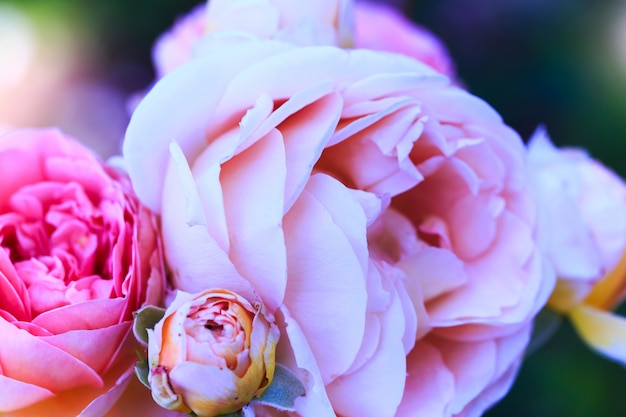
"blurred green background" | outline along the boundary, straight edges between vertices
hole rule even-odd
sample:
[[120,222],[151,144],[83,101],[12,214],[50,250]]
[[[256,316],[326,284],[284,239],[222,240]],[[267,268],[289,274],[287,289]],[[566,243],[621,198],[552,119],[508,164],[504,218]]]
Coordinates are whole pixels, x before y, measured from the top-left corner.
[[[445,42],[454,60],[459,77],[473,93],[485,99],[503,115],[504,119],[527,139],[538,125],[544,125],[555,143],[561,146],[580,146],[622,175],[626,174],[626,1],[540,0],[416,0],[394,2],[416,22],[430,29]],[[88,2],[81,0],[0,0],[0,38],[8,27],[1,17],[8,4],[26,14],[38,58],[26,78],[8,87],[0,85],[0,125],[56,125],[90,143],[105,156],[116,153],[128,118],[125,106],[129,96],[152,83],[151,47],[157,36],[171,26],[175,19],[197,4],[196,0],[183,0],[158,2],[143,0],[115,0]],[[486,415],[490,417],[526,416],[533,417],[626,417],[626,369],[593,354],[576,336],[569,323],[565,322],[550,341],[527,359],[510,394]],[[0,40],[0,68],[9,65]]]

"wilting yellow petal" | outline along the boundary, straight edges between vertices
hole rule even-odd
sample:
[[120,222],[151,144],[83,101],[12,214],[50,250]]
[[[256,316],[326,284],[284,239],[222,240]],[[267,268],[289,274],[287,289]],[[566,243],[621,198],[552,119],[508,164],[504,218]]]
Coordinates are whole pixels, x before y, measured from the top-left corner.
[[611,313],[586,304],[582,304],[572,310],[569,315],[571,320],[582,339],[594,349],[609,358],[620,362],[626,364],[626,318]]
[[615,268],[593,287],[585,302],[586,304],[598,307],[599,309],[612,310],[623,296],[626,289],[626,252],[625,252]]

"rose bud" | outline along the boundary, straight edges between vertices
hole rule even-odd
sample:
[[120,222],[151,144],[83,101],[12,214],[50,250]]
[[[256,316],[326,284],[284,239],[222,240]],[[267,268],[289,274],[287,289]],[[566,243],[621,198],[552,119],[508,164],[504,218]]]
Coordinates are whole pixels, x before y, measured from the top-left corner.
[[193,412],[199,416],[211,417],[235,412],[263,393],[272,381],[275,367],[275,351],[279,335],[279,331],[270,314],[265,311],[261,304],[252,304],[237,294],[223,289],[210,289],[197,294],[191,294],[179,291],[176,297],[154,329],[148,329],[148,349],[149,373],[148,378],[154,400],[164,408],[185,413]]

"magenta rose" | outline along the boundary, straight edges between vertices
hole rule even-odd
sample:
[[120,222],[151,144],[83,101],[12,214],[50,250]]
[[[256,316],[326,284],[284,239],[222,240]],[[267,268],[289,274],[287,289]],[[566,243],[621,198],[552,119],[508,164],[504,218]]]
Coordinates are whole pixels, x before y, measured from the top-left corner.
[[143,305],[159,303],[163,287],[163,270],[159,240],[155,231],[155,219],[134,197],[126,176],[106,166],[81,144],[53,129],[40,130],[18,130],[0,137],[0,168],[3,180],[0,190],[0,333],[4,341],[0,345],[0,414],[7,417],[52,415],[57,416],[75,416],[83,411],[90,416],[104,416],[123,391],[130,378],[136,357],[133,339],[129,334],[134,311]]
[[529,190],[525,150],[521,140],[485,102],[450,84],[449,80],[424,64],[404,56],[365,50],[344,50],[334,47],[298,47],[271,41],[252,41],[233,45],[187,63],[158,82],[134,113],[122,148],[133,185],[141,201],[161,215],[166,258],[175,288],[194,293],[209,288],[226,288],[249,300],[260,298],[282,328],[276,362],[291,368],[305,383],[308,393],[297,401],[293,415],[312,416],[479,415],[508,390],[522,358],[534,314],[544,305],[554,284],[554,276],[543,271],[542,257],[535,242],[536,206]]

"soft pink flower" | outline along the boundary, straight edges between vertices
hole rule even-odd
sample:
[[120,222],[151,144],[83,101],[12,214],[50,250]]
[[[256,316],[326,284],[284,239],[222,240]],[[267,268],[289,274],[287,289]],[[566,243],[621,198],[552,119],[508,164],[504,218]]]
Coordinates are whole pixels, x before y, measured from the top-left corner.
[[297,416],[328,416],[478,415],[506,392],[515,374],[528,339],[531,318],[545,302],[553,286],[553,276],[545,272],[535,240],[535,203],[529,191],[525,150],[519,137],[488,104],[457,87],[431,68],[405,56],[366,50],[344,50],[334,47],[298,47],[272,41],[252,41],[213,50],[209,56],[197,58],[159,81],[134,113],[122,149],[135,190],[142,202],[162,216],[162,235],[174,287],[193,293],[209,288],[226,288],[250,299],[259,296],[282,329],[276,358],[302,377],[308,394],[297,402]]
[[455,73],[452,61],[445,46],[435,35],[411,21],[394,8],[382,2],[377,3],[365,1],[361,1],[356,3],[355,12],[355,24],[354,47],[400,53],[418,59],[443,74],[454,78]]
[[132,374],[132,368],[136,359],[133,338],[129,333],[134,311],[145,303],[159,303],[163,287],[162,261],[153,217],[133,196],[128,179],[104,165],[84,146],[53,129],[43,130],[18,130],[0,137],[0,168],[3,180],[0,189],[0,332],[3,341],[0,345],[0,414],[7,417],[46,415],[75,416],[86,408],[90,416],[103,416],[122,393]]
[[626,363],[626,319],[611,312],[626,296],[626,184],[620,177],[579,149],[558,149],[553,146],[544,131],[540,130],[534,135],[529,144],[529,158],[532,172],[533,188],[542,208],[540,234],[544,250],[558,277],[557,285],[547,304],[552,308],[568,315],[579,334],[595,350],[615,360]]
[[334,45],[401,53],[421,61],[443,74],[454,78],[455,74],[453,63],[443,43],[433,34],[412,22],[395,9],[385,4],[364,1],[334,0],[299,3],[275,0],[235,1],[231,0],[210,0],[208,9],[205,4],[200,5],[177,21],[175,25],[158,39],[153,50],[153,59],[158,79],[191,59],[200,47],[197,43],[209,32],[223,33],[242,32],[266,39],[273,38],[301,45]]
[[157,78],[161,78],[192,58],[193,45],[206,34],[206,4],[204,3],[194,8],[192,11],[177,20],[172,28],[160,36],[157,40],[152,51],[152,56]]
[[353,7],[352,0],[320,0],[308,2],[294,2],[290,0],[212,0],[199,5],[189,13],[178,20],[172,28],[159,37],[152,52],[157,78],[159,79],[192,58],[198,42],[207,34],[236,33],[267,39],[278,39],[297,44],[323,44],[347,46],[352,43],[352,29]]
[[598,281],[614,269],[626,249],[626,185],[622,179],[582,150],[570,148],[558,149],[553,146],[544,131],[538,131],[529,142],[529,157],[535,193],[542,209],[542,239],[546,253],[554,267],[559,278],[556,291],[549,303],[560,311],[566,311],[583,300]]

